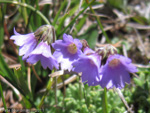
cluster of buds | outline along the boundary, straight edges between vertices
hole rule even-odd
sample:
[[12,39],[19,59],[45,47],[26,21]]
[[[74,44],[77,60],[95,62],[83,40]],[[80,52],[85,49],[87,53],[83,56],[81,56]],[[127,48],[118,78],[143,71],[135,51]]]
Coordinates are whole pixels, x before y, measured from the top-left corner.
[[50,25],[44,25],[40,27],[34,32],[34,34],[37,39],[37,40],[44,41],[45,42],[46,40],[48,44],[50,44],[54,42],[55,42],[56,38],[55,31],[54,27]]
[[107,44],[103,47],[97,49],[99,50],[95,51],[101,56],[102,56],[102,58],[108,57],[108,56],[112,55],[117,54],[117,50],[114,46],[110,44]]

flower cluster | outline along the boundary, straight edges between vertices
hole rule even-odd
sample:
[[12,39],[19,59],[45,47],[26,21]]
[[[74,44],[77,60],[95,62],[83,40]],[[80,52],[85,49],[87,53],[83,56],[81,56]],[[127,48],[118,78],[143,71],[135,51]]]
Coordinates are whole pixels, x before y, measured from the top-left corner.
[[[90,86],[100,85],[103,89],[105,86],[108,90],[114,87],[122,89],[124,87],[126,83],[130,83],[130,74],[128,73],[133,73],[137,72],[137,71],[136,67],[132,64],[131,59],[128,58],[121,55],[117,54],[116,48],[110,45],[96,51],[94,51],[88,47],[88,44],[83,40],[81,41],[77,39],[72,39],[74,38],[70,35],[64,34],[62,40],[56,40],[55,42],[55,37],[54,28],[51,26],[46,26],[48,25],[40,27],[35,33],[25,34],[27,35],[22,35],[18,33],[14,30],[15,35],[10,38],[10,39],[14,40],[14,43],[19,46],[20,46],[19,51],[19,55],[24,57],[21,58],[31,64],[33,64],[38,63],[36,62],[41,61],[42,66],[45,70],[47,67],[52,70],[54,66],[57,69],[72,71],[79,73],[81,73],[82,82],[89,85]],[[55,51],[52,55],[51,51],[51,46],[52,46]],[[102,63],[104,58],[106,59],[107,57],[106,63]]]
[[[14,28],[14,34],[16,35],[11,36],[10,39],[14,40],[14,43],[19,46],[20,46],[19,51],[19,55],[24,57],[21,58],[29,63],[32,64],[38,63],[36,62],[41,61],[41,63],[44,69],[48,68],[47,67],[52,70],[54,66],[57,70],[58,68],[58,63],[54,56],[52,55],[51,50],[49,39],[50,41],[53,37],[48,37],[49,35],[51,36],[52,32],[50,31],[53,30],[52,26],[47,25],[40,27],[35,33],[25,34],[27,35],[22,35],[16,32]],[[50,34],[48,34],[49,32]],[[45,35],[46,34],[48,35]]]

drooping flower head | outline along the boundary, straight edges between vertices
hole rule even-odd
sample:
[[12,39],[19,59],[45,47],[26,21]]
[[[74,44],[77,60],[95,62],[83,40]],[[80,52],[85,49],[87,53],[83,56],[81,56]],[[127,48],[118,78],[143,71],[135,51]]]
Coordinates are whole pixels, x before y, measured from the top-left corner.
[[28,56],[35,48],[38,42],[38,41],[35,37],[34,33],[30,33],[28,34],[22,35],[16,32],[14,28],[14,34],[16,35],[11,36],[10,39],[14,40],[14,43],[19,46],[20,46],[19,51],[19,56],[23,56],[22,59],[25,60],[26,60]]
[[[14,42],[16,45],[20,46],[19,50],[19,54],[20,56],[24,55],[23,58],[23,60],[25,60],[31,64],[34,64],[38,62],[39,61],[41,61],[41,63],[44,69],[48,68],[47,67],[52,70],[53,66],[54,67],[58,69],[58,64],[55,58],[52,56],[51,51],[50,45],[55,41],[55,31],[53,27],[54,26],[47,25],[43,25],[39,29],[38,28],[36,32],[24,35],[21,35],[14,30],[15,35],[10,38],[10,39],[15,40]],[[37,43],[40,42],[39,44]]]
[[102,56],[103,59],[107,57],[108,56],[112,55],[117,54],[117,50],[114,46],[110,44],[105,44],[107,45],[100,47],[102,48],[97,48],[99,49],[95,52],[97,53],[101,56]]
[[48,68],[47,67],[52,70],[54,66],[57,70],[58,68],[58,64],[55,58],[52,56],[50,46],[46,43],[48,42],[45,42],[41,41],[37,46],[30,54],[28,60],[27,58],[27,62],[31,63],[29,64],[34,64],[38,62],[39,61],[41,61],[41,63],[44,69]]
[[102,88],[107,87],[105,88],[110,89],[114,87],[122,89],[125,85],[125,83],[130,83],[130,77],[129,73],[133,73],[137,72],[137,70],[135,66],[131,63],[131,59],[128,58],[121,55],[115,54],[117,55],[112,55],[108,57],[106,64],[101,68],[101,74],[100,72],[101,79],[100,84]]
[[53,26],[49,25],[44,25],[40,27],[34,32],[35,37],[39,40],[42,41],[46,42],[44,41],[47,41],[48,44],[50,44],[54,42],[55,42],[56,38],[55,34],[55,30]]
[[99,73],[100,73],[100,69],[101,59],[99,55],[97,54],[92,50],[88,48],[85,48],[84,51],[84,55],[81,56],[78,60],[73,63],[74,69],[73,67],[73,71],[78,72],[78,73],[82,72],[81,79],[82,77],[82,82],[85,83],[87,83],[89,86],[93,86],[98,85],[98,84],[100,80]]
[[63,40],[58,40],[54,43],[52,45],[55,50],[54,54],[53,54],[54,56],[60,64],[61,65],[61,69],[65,70],[68,69],[70,71],[72,68],[72,62],[78,59],[80,55],[82,55],[83,54],[81,50],[82,46],[82,43],[77,39],[73,39],[71,35],[64,34],[63,36]]

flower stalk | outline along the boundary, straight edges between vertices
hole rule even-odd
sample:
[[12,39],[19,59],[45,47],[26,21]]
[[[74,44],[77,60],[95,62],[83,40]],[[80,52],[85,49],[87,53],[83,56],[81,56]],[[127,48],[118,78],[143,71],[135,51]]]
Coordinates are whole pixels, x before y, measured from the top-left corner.
[[46,90],[46,91],[43,96],[41,100],[39,106],[38,104],[38,108],[39,110],[42,106],[47,95],[51,88],[52,84],[53,78],[50,78],[47,85]]
[[102,103],[103,101],[102,106],[103,113],[108,113],[108,109],[107,98],[107,90],[105,86],[104,90],[103,95],[102,101],[103,99]]

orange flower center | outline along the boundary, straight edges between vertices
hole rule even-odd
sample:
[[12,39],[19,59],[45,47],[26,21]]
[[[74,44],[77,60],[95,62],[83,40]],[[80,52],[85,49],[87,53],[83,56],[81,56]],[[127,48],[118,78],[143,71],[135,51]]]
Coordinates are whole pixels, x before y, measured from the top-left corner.
[[67,49],[69,52],[69,53],[74,54],[77,52],[77,48],[75,44],[73,43],[69,45]]
[[120,64],[120,60],[116,59],[113,59],[113,60],[109,62],[109,66],[113,68],[114,67],[118,66]]

